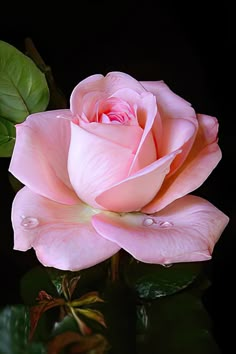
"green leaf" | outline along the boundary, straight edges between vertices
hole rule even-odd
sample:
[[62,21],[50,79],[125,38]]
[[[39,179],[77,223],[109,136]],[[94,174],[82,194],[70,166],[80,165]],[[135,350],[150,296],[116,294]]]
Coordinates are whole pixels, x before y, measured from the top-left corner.
[[72,279],[72,284],[74,285],[73,279],[79,279],[79,280],[75,288],[73,285],[73,298],[78,298],[85,295],[87,293],[96,291],[103,290],[106,282],[108,272],[109,260],[100,263],[92,267],[82,270],[74,272],[68,271],[64,271],[51,267],[49,267],[46,269],[51,280],[57,290],[59,295],[62,295],[64,290],[62,284],[62,282],[65,277],[70,282]]
[[[15,142],[15,128],[14,124],[1,117],[0,118],[0,157],[11,157]],[[0,98],[0,103],[1,101],[1,96]],[[1,102],[0,104],[1,106]]]
[[20,286],[21,288],[21,296],[25,304],[31,306],[36,304],[37,302],[36,300],[40,291],[43,290],[47,292],[49,294],[54,297],[58,297],[57,291],[56,290],[50,279],[48,274],[46,268],[42,266],[38,266],[33,268],[22,277]]
[[46,110],[49,100],[49,89],[44,75],[30,58],[8,43],[0,40],[0,117],[15,123],[19,123],[25,120],[25,119],[29,114]]
[[[137,354],[156,353],[161,354],[211,354],[220,354],[219,348],[214,340],[212,333],[212,323],[205,308],[200,298],[195,296],[185,290],[184,292],[154,300],[154,301],[139,306],[138,311],[138,319],[139,325],[137,339],[137,346],[138,350]],[[155,352],[152,349],[155,348]]]
[[46,271],[47,271],[49,277],[57,290],[58,294],[66,297],[66,299],[70,299],[74,291],[80,277],[80,272],[63,271],[52,267],[47,267]]
[[61,321],[55,322],[52,331],[52,335],[53,337],[68,331],[73,332],[78,332],[78,325],[75,319],[72,315],[66,315]]
[[180,263],[167,267],[139,262],[130,257],[123,263],[123,273],[124,279],[128,286],[135,290],[138,296],[143,299],[154,299],[173,294],[189,286],[198,276],[201,272],[203,268],[202,262]]
[[71,300],[72,296],[80,278],[80,276],[79,274],[75,275],[74,276],[72,272],[71,273],[69,276],[68,274],[63,277],[62,280],[62,291],[64,296],[67,300]]
[[76,311],[74,312],[81,314],[82,314],[86,317],[91,319],[99,323],[103,326],[106,327],[106,325],[104,321],[104,317],[102,313],[100,311],[91,309],[83,309],[79,308],[74,310]]
[[32,342],[28,342],[29,328],[29,313],[28,308],[22,305],[17,305],[13,306],[8,306],[1,310],[0,315],[0,354],[46,354],[46,350],[42,343]]
[[[21,296],[25,305],[32,306],[37,305],[37,299],[39,294],[42,290],[47,293],[56,298],[58,295],[56,290],[49,277],[45,267],[40,265],[32,269],[23,276],[21,280],[20,287]],[[53,324],[58,317],[58,308],[53,308],[49,311],[43,313],[38,322],[37,327],[34,333],[34,340],[43,341],[47,339],[49,335],[52,328]]]
[[74,307],[78,307],[88,305],[99,302],[104,302],[104,300],[99,297],[98,292],[90,292],[86,294],[85,294],[78,299],[76,299],[70,302],[70,305]]
[[59,87],[58,87],[56,82],[55,82],[51,68],[51,67],[46,64],[34,44],[31,38],[29,38],[29,37],[25,39],[25,43],[26,53],[35,63],[39,68],[45,75],[48,85],[50,92],[50,100],[48,105],[48,109],[52,110],[69,108],[68,107],[68,101],[66,97]]

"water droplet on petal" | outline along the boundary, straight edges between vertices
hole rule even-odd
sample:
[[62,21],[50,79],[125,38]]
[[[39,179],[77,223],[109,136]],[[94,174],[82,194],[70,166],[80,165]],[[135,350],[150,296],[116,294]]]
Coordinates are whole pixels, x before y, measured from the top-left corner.
[[34,217],[29,216],[27,217],[22,217],[21,226],[22,226],[26,229],[31,229],[35,228],[39,225],[39,221],[38,219]]
[[172,222],[164,221],[162,222],[160,222],[159,226],[162,228],[168,228],[173,226],[173,223]]
[[171,263],[168,264],[162,264],[162,266],[166,268],[169,268],[174,265]]
[[144,218],[143,225],[145,226],[149,226],[153,224],[154,222],[155,221],[151,218],[146,218],[145,220]]

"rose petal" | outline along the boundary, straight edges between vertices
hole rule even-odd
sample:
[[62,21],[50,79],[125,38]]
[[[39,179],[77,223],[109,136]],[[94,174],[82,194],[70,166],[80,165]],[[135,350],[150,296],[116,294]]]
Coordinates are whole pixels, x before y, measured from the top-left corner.
[[130,150],[112,142],[99,137],[88,132],[77,125],[72,123],[71,134],[71,141],[68,162],[68,169],[71,182],[79,198],[94,207],[100,208],[100,205],[95,202],[95,197],[115,184],[126,178],[127,176],[134,156]]
[[142,89],[141,93],[139,87],[137,91],[128,87],[124,87],[117,90],[111,95],[111,97],[115,97],[123,100],[129,103],[129,105],[134,106],[136,103],[140,98],[140,94],[144,93],[145,91]]
[[170,175],[172,174],[181,166],[188,154],[192,146],[198,126],[198,123],[195,112],[190,103],[174,93],[163,81],[141,82],[145,89],[151,92],[156,96],[158,109],[160,113],[163,126],[161,136],[157,129],[153,130],[154,137],[158,143],[158,156],[163,156],[177,149],[181,148],[182,152],[181,154],[177,156],[171,167]]
[[196,139],[192,148],[187,158],[184,163],[178,171],[164,182],[162,187],[155,199],[141,210],[146,213],[153,213],[160,210],[173,201],[197,189],[207,178],[213,170],[216,167],[222,156],[221,151],[217,143],[218,123],[216,119],[212,117],[204,115],[198,115],[199,127]]
[[141,127],[137,126],[117,125],[97,123],[88,123],[80,122],[80,126],[87,131],[104,139],[112,142],[126,148],[130,149],[134,153],[136,153],[138,146],[142,136],[143,131]]
[[91,116],[91,108],[93,109],[97,101],[101,99],[107,98],[111,96],[117,91],[124,88],[128,88],[138,93],[145,91],[139,82],[129,75],[121,72],[110,72],[105,76],[97,74],[89,77],[80,82],[74,89],[71,95],[70,100],[70,107],[73,114],[78,114],[80,115],[83,111],[87,116]]
[[43,265],[71,271],[82,269],[92,266],[108,258],[117,252],[121,248],[116,244],[106,240],[98,234],[93,228],[90,221],[91,216],[95,213],[90,207],[78,201],[80,203],[72,206],[60,204],[38,195],[25,187],[17,193],[13,203],[12,214],[12,220],[14,232],[14,249],[24,251],[32,247],[35,249],[38,259]]
[[70,122],[72,118],[70,110],[57,110],[33,114],[28,117],[25,122],[16,126],[17,134],[16,142],[10,164],[9,171],[18,179],[36,193],[40,194],[53,200],[67,204],[71,204],[76,203],[78,198],[74,192],[70,183],[67,171],[67,160],[70,138]]
[[145,94],[140,95],[140,99],[137,102],[137,115],[140,126],[143,128],[143,134],[138,148],[130,170],[130,175],[139,169],[147,166],[156,160],[157,154],[155,143],[151,131],[157,112],[156,101],[154,95],[147,93],[143,93]]
[[146,90],[152,93],[156,96],[157,100],[158,109],[161,115],[162,119],[172,118],[176,118],[187,119],[197,126],[196,114],[190,103],[174,93],[163,81],[143,81],[141,83]]
[[195,139],[197,130],[195,125],[190,121],[183,119],[165,119],[163,122],[163,133],[160,142],[158,146],[158,151],[159,157],[164,156],[178,149],[182,150],[181,154],[178,155],[171,166],[171,170],[169,175],[174,173],[183,163],[188,155],[190,150],[191,149]]
[[113,186],[109,189],[100,194],[96,199],[97,203],[107,209],[112,211],[121,212],[127,212],[140,210],[148,201],[152,200],[160,188],[162,184],[165,177],[168,173],[172,162],[175,157],[181,151],[176,151],[169,155],[162,158],[119,183]]
[[153,215],[147,215],[139,213],[132,213],[119,215],[110,213],[110,215],[99,214],[92,216],[92,224],[99,234],[108,240],[116,243],[140,261],[148,263],[159,264],[208,260],[211,256],[215,244],[222,233],[228,222],[228,217],[206,200],[192,195],[189,195],[174,202],[160,212]]

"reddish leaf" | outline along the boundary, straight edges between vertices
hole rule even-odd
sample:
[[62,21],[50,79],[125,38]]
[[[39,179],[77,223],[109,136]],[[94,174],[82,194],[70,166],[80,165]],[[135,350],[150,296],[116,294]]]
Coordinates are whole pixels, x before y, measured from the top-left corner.
[[37,298],[36,299],[37,301],[52,300],[53,298],[52,296],[47,293],[45,292],[47,291],[41,290],[39,293]]
[[31,307],[30,310],[30,328],[29,339],[31,340],[33,336],[37,326],[39,320],[43,313],[48,310],[55,307],[64,305],[65,304],[65,300],[61,298],[54,298],[50,295],[48,294],[44,291],[40,291],[37,300],[40,302],[36,305]]
[[59,354],[62,350],[70,345],[69,354],[84,354],[88,353],[101,354],[105,353],[108,348],[108,344],[106,339],[102,335],[98,334],[93,335],[84,337],[77,333],[68,331],[58,335],[51,340],[48,346],[48,354]]
[[110,347],[107,341],[102,335],[98,334],[95,334],[97,335],[83,337],[83,339],[78,344],[74,344],[71,348],[69,354],[80,354],[78,353],[85,354],[103,354],[108,353],[108,349],[110,349]]
[[56,354],[60,353],[61,350],[67,346],[73,343],[76,343],[80,341],[82,337],[80,334],[73,332],[65,332],[56,336],[49,342],[48,349],[48,354]]
[[62,291],[64,295],[67,300],[71,300],[72,295],[75,289],[80,278],[80,275],[70,278],[66,275],[62,277]]

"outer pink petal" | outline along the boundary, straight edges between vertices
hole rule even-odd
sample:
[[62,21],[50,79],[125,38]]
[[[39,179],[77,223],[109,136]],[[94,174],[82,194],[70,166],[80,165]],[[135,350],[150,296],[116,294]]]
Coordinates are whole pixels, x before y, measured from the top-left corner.
[[162,119],[171,118],[180,118],[189,120],[197,126],[197,121],[195,112],[190,103],[174,93],[163,81],[143,81],[141,83],[146,90],[151,92],[156,96],[157,100],[158,109],[161,115]]
[[96,201],[105,208],[112,211],[121,212],[127,212],[140,210],[148,201],[152,200],[160,188],[162,184],[165,177],[168,173],[172,162],[175,157],[181,151],[176,151],[169,155],[162,158],[119,183],[102,193],[96,198]]
[[159,156],[163,156],[179,148],[189,140],[190,138],[195,137],[195,134],[196,128],[194,124],[188,120],[182,119],[167,119],[164,123],[162,136],[163,142],[161,146],[159,146]]
[[197,136],[193,146],[187,158],[184,163],[178,171],[164,182],[162,188],[152,202],[143,208],[142,211],[146,213],[153,213],[160,210],[173,201],[195,190],[205,181],[212,171],[217,165],[221,158],[222,154],[217,142],[218,124],[217,120],[212,117],[204,115],[198,115],[199,124],[199,128]]
[[108,240],[115,242],[137,259],[143,262],[157,264],[165,264],[181,262],[201,261],[210,259],[216,242],[222,233],[228,222],[228,217],[206,200],[195,196],[188,195],[174,202],[160,212],[153,215],[147,215],[139,213],[132,213],[120,215],[114,214],[107,215],[99,214],[92,216],[92,222],[94,227],[98,233]]
[[[128,88],[138,93],[144,92],[143,86],[139,82],[129,75],[121,72],[110,72],[105,76],[97,74],[89,77],[79,83],[74,89],[71,95],[70,102],[70,108],[74,114],[80,114],[83,112],[89,116],[90,108],[94,107],[95,103],[100,99],[111,96],[117,91],[124,88]],[[86,96],[86,100],[83,98]],[[85,95],[89,94],[88,96]]]
[[184,119],[165,119],[163,122],[163,131],[161,139],[161,143],[158,145],[159,149],[158,148],[159,157],[164,156],[178,149],[182,150],[181,154],[178,155],[172,165],[171,168],[170,174],[173,174],[183,163],[188,155],[196,137],[197,130],[195,125],[191,121]]
[[81,203],[72,206],[60,204],[40,196],[31,192],[26,186],[17,193],[13,203],[12,214],[12,220],[14,231],[14,249],[24,251],[32,247],[35,249],[38,259],[43,265],[66,270],[77,270],[86,268],[94,265],[108,258],[117,252],[121,248],[116,244],[106,240],[97,233],[92,226],[90,221],[91,215],[95,213],[91,208]]
[[37,193],[54,200],[60,202],[67,204],[72,204],[77,202],[77,197],[73,190],[68,177],[67,166],[67,161],[70,138],[70,121],[72,117],[70,110],[54,110],[30,115],[25,122],[16,126],[17,134],[15,146],[10,164],[9,171],[18,179],[32,190]]
[[99,137],[99,136],[92,134],[78,126],[72,123],[71,134],[71,140],[68,163],[68,169],[71,182],[79,198],[94,207],[100,208],[100,205],[95,202],[95,198],[104,191],[127,177],[134,156],[130,150],[112,142]]
[[196,118],[196,114],[190,103],[174,93],[163,81],[157,81],[147,82],[141,82],[141,83],[147,91],[153,93],[156,97],[158,110],[160,114],[163,126],[160,134],[157,129],[153,130],[153,133],[158,145],[158,156],[163,156],[177,149],[181,148],[182,152],[176,159],[172,165],[170,173],[171,174],[178,168],[179,168],[184,161],[193,143],[198,126],[198,122]]

